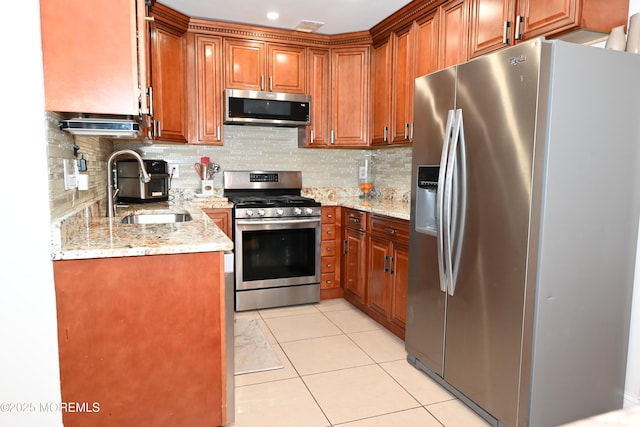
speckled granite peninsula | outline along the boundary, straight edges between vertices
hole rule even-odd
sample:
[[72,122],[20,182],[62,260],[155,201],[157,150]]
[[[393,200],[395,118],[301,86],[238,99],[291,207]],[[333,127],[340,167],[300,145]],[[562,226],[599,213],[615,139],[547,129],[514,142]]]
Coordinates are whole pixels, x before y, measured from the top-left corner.
[[[226,198],[210,198],[189,202],[176,201],[141,204],[133,204],[128,207],[120,208],[116,217],[110,219],[105,216],[103,207],[97,204],[62,219],[52,225],[52,248],[51,259],[56,260],[63,260],[120,257],[222,251],[233,250],[233,243],[202,210],[202,208],[231,208]],[[166,224],[122,224],[120,219],[129,214],[161,212],[187,212],[192,216],[192,221]]]

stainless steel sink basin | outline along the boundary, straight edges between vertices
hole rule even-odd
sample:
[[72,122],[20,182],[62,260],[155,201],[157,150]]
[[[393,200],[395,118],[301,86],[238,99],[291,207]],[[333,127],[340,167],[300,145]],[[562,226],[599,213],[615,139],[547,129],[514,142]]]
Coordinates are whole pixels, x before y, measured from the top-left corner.
[[181,222],[192,221],[192,216],[187,212],[158,212],[156,213],[147,213],[131,214],[122,218],[121,223],[124,224],[164,224]]

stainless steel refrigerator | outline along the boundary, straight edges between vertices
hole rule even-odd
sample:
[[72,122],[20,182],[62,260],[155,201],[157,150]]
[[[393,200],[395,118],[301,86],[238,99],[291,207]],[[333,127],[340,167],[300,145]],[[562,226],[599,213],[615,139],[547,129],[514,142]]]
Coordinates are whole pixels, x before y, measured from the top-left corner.
[[406,348],[409,362],[433,377],[494,425],[548,427],[622,407],[640,201],[640,56],[563,42],[537,39],[416,79]]

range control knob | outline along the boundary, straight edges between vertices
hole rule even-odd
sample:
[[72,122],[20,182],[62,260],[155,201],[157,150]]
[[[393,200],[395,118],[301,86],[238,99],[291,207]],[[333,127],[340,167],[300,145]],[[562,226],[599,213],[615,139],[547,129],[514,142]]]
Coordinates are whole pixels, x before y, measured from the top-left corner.
[[259,209],[258,211],[258,215],[262,217],[264,217],[266,213],[264,209]]
[[310,215],[313,214],[313,209],[309,207],[308,207],[304,209],[304,211],[306,215]]
[[293,209],[294,216],[295,215],[300,215],[302,214],[302,210],[299,208],[297,207]]
[[283,216],[284,214],[284,210],[281,208],[277,208],[275,211],[276,215],[279,216]]
[[246,212],[245,212],[247,217],[252,217],[254,214],[255,213],[251,210],[246,210]]

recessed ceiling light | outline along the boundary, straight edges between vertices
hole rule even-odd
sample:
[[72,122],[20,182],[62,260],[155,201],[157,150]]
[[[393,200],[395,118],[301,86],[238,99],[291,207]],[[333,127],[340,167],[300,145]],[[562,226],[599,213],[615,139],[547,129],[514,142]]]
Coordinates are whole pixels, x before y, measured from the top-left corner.
[[276,12],[268,12],[266,16],[267,16],[268,19],[273,20],[277,20],[279,18],[279,14]]

